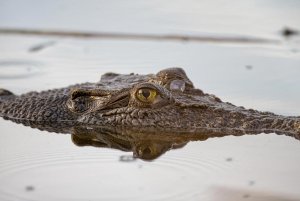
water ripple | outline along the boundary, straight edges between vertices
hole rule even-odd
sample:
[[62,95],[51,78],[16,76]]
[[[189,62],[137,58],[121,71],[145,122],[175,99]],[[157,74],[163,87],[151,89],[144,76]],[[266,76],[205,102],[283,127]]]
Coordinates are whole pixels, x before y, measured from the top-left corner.
[[21,60],[16,59],[12,60],[0,60],[0,79],[19,79],[32,77],[38,75],[42,73],[42,68],[43,64],[39,62],[30,60]]
[[[131,200],[135,199],[142,200],[196,200],[203,199],[206,195],[201,186],[205,186],[211,177],[230,168],[230,163],[212,153],[202,154],[193,154],[181,152],[174,154],[170,153],[152,162],[145,162],[141,160],[136,160],[130,163],[123,163],[119,162],[119,158],[124,153],[115,154],[119,152],[108,150],[101,150],[97,149],[76,153],[78,152],[67,150],[57,150],[52,153],[49,149],[39,153],[28,155],[24,154],[16,156],[13,159],[5,160],[0,164],[0,179],[2,184],[0,188],[0,200],[25,200],[29,201],[42,200],[75,200],[111,200]],[[29,192],[25,190],[28,185],[33,186],[34,190]],[[112,193],[112,189],[118,192],[118,194]]]

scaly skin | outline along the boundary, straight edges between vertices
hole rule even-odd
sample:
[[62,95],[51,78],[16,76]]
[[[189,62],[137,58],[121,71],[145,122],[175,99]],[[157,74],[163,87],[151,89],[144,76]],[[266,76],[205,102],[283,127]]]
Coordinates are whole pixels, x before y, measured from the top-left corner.
[[[135,128],[166,130],[173,132],[183,131],[196,132],[200,129],[222,129],[229,133],[274,133],[291,135],[299,139],[300,131],[300,117],[287,117],[267,112],[261,112],[254,110],[236,106],[230,103],[223,102],[218,98],[213,95],[203,93],[201,90],[194,88],[193,84],[188,78],[183,70],[179,68],[171,68],[160,71],[156,74],[144,75],[133,75],[135,74],[124,75],[109,73],[104,74],[99,82],[95,83],[87,83],[75,85],[60,89],[51,90],[40,92],[32,92],[18,96],[14,95],[8,91],[4,90],[0,91],[0,115],[7,119],[42,129],[51,131],[50,126],[55,132],[55,127],[64,128],[64,132],[70,132],[67,130],[78,125],[91,126],[112,126],[137,127]],[[137,94],[142,93],[144,97],[149,97],[149,90],[156,92],[153,99],[145,101],[141,100]],[[143,89],[141,93],[139,89]]]

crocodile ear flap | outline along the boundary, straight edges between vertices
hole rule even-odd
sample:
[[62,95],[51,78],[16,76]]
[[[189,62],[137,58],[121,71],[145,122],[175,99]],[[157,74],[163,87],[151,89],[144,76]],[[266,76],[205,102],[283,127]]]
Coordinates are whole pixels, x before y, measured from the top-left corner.
[[173,80],[172,82],[171,80],[170,86],[170,90],[173,91],[179,91],[184,92],[186,86],[185,85],[185,81],[183,80]]

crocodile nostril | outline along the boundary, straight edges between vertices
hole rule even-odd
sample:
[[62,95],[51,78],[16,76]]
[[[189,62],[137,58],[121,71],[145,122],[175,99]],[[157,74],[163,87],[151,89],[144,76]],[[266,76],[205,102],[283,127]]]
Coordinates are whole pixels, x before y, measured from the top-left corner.
[[80,89],[73,89],[71,92],[71,99],[73,100],[79,97],[95,97],[112,96],[110,95],[114,92],[112,91],[111,91],[100,89],[87,89],[84,88]]
[[73,100],[79,97],[83,96],[87,96],[89,94],[85,91],[78,90],[74,90],[71,95],[71,99]]

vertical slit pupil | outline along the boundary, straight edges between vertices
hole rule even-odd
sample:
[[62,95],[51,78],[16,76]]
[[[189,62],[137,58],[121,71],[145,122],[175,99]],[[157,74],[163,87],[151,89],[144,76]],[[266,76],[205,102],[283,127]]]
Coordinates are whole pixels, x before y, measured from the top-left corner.
[[142,94],[146,99],[149,98],[150,94],[150,90],[144,90],[146,89],[142,90]]

